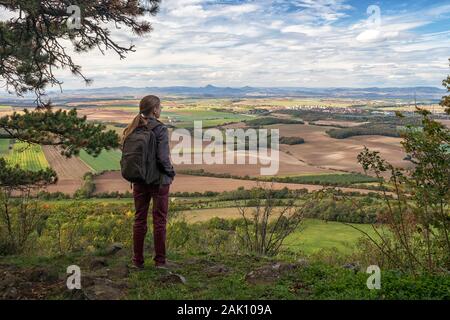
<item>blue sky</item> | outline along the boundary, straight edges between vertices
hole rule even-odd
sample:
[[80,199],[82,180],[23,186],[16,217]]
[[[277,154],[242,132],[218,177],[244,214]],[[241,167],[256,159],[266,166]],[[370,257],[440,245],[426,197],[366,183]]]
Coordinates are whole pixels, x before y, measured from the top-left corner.
[[[155,17],[147,17],[154,25],[154,33],[144,38],[133,37],[126,29],[113,32],[124,44],[133,42],[138,50],[123,61],[110,52],[104,57],[97,53],[90,53],[74,58],[83,66],[85,74],[94,79],[94,87],[115,86],[168,86],[177,85],[200,86],[211,84],[222,86],[280,86],[329,87],[412,86],[420,85],[440,86],[442,79],[449,73],[448,59],[450,55],[450,1],[400,1],[288,0],[163,0],[160,14]],[[65,71],[59,74],[66,83],[65,88],[80,88],[84,86],[80,79],[75,79]]]

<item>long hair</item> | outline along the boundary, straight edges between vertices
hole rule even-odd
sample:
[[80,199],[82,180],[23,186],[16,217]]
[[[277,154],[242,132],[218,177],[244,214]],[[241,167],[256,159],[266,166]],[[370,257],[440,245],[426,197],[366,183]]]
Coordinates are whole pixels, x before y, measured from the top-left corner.
[[160,99],[153,95],[148,95],[141,100],[139,106],[139,113],[128,126],[127,126],[123,132],[123,136],[121,140],[121,144],[123,147],[124,142],[128,137],[131,134],[139,127],[144,126],[147,124],[148,117],[152,116],[154,112],[160,105]]

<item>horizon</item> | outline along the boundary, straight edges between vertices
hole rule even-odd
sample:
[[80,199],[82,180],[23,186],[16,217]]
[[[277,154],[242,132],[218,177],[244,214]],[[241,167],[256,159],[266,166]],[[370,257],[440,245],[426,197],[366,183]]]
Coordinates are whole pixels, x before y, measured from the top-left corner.
[[[390,87],[277,87],[254,87],[250,86],[232,87],[224,87],[211,84],[203,86],[178,86],[152,87],[148,86],[142,87],[124,86],[102,87],[95,88],[91,87],[76,89],[63,89],[62,91],[54,89],[47,90],[47,96],[50,100],[53,98],[62,99],[66,96],[74,95],[73,98],[81,98],[81,94],[93,94],[99,97],[123,99],[128,95],[144,94],[136,91],[148,90],[160,90],[160,92],[148,92],[148,94],[156,94],[162,97],[166,95],[170,96],[208,98],[256,98],[279,97],[304,98],[325,97],[326,94],[329,98],[337,99],[378,100],[412,99],[415,95],[419,100],[436,100],[436,104],[447,90],[436,86]],[[35,99],[34,93],[28,93],[21,97],[14,94],[0,93],[0,98],[2,103],[13,103],[18,100],[22,100],[27,103]],[[118,90],[127,90],[125,89],[136,90],[133,92],[126,93]],[[406,91],[410,89],[410,95]],[[394,91],[399,89],[399,93]],[[115,91],[114,93],[107,91]]]

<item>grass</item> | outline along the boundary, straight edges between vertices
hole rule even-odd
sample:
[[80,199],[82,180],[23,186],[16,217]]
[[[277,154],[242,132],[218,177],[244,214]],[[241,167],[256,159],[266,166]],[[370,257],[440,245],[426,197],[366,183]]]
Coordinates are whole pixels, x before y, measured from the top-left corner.
[[[287,238],[285,243],[285,247],[295,252],[303,252],[307,254],[315,253],[323,249],[334,249],[343,254],[349,254],[354,250],[356,242],[362,235],[360,232],[349,226],[338,222],[326,222],[321,220],[311,219],[306,219],[301,227]],[[373,232],[371,225],[365,224],[358,224],[357,227],[370,234],[374,233]]]
[[202,176],[220,178],[228,178],[248,180],[259,181],[270,181],[282,183],[305,184],[309,184],[330,186],[342,186],[347,187],[356,184],[375,182],[380,181],[376,178],[358,173],[340,174],[331,174],[325,173],[310,175],[306,174],[302,175],[276,176],[264,177],[248,177],[233,175],[226,173],[218,173],[208,172],[202,169],[196,170],[180,170],[179,173],[196,176]]
[[117,150],[113,150],[103,151],[101,153],[98,157],[94,157],[88,154],[86,151],[82,150],[79,156],[82,161],[97,173],[101,173],[107,171],[115,171],[120,170],[120,166],[121,152]]
[[[179,253],[171,251],[168,257],[179,265],[172,271],[185,277],[186,284],[162,283],[161,278],[167,275],[167,271],[157,269],[152,266],[151,256],[147,253],[145,270],[138,272],[132,272],[125,278],[113,278],[112,283],[126,280],[128,289],[124,299],[139,300],[218,300],[222,301],[239,300],[254,300],[264,304],[264,300],[381,300],[450,299],[449,287],[450,279],[447,275],[435,275],[423,274],[417,275],[403,274],[394,270],[382,270],[381,290],[368,290],[366,283],[369,275],[363,269],[358,272],[312,260],[308,265],[283,273],[276,280],[254,284],[246,281],[246,274],[263,266],[269,266],[279,262],[292,263],[292,261],[279,258],[269,258],[250,255],[208,255],[200,253],[192,254]],[[67,265],[77,264],[81,266],[83,274],[93,276],[86,263],[96,256],[84,252],[73,254],[60,255],[52,257],[14,256],[0,257],[0,264],[15,266],[16,271],[21,271],[28,274],[38,267],[54,275],[66,274]],[[44,298],[51,299],[67,299],[72,296],[62,284],[61,286]],[[129,255],[108,257],[109,269],[129,263]],[[210,268],[218,265],[222,266],[229,271],[211,276]],[[37,292],[46,283],[41,282],[37,284],[29,282]]]
[[6,157],[7,161],[13,165],[18,165],[25,170],[36,171],[48,168],[49,166],[46,158],[41,146],[39,145],[32,145],[22,142],[18,142],[14,144],[12,152]]
[[[200,254],[192,257],[177,256],[175,261],[181,265],[173,270],[177,273],[184,276],[188,282],[184,285],[180,284],[167,284],[161,283],[160,279],[167,273],[149,266],[144,271],[131,274],[130,283],[129,299],[174,300],[193,300],[198,299],[227,300],[256,300],[263,301],[268,299],[279,300],[318,300],[322,299],[339,300],[430,299],[448,299],[450,295],[448,289],[450,278],[443,275],[434,276],[425,274],[416,277],[390,270],[383,270],[381,290],[368,290],[367,285],[367,279],[369,275],[363,270],[356,272],[314,261],[305,267],[301,267],[281,275],[279,279],[272,282],[262,282],[258,284],[250,284],[245,279],[248,273],[257,269],[262,266],[272,265],[280,260],[245,255],[233,256],[204,256]],[[231,271],[217,276],[208,276],[208,268],[215,265],[223,265]]]
[[9,148],[10,144],[10,140],[8,139],[0,139],[0,155],[5,155],[9,154],[10,150]]
[[[315,253],[323,249],[334,249],[343,254],[348,254],[352,252],[355,244],[362,235],[360,232],[349,226],[342,223],[331,221],[327,222],[315,219],[305,219],[302,225],[292,234],[287,238],[284,247],[290,251],[297,253],[303,253],[310,254]],[[227,219],[236,219],[240,218],[237,208],[230,207],[236,204],[234,201],[218,201],[214,203],[205,203],[202,205],[209,206],[213,206],[216,208],[200,209],[196,209],[185,211],[184,216],[187,222],[193,223],[198,222],[203,222],[216,217]],[[90,199],[86,200],[78,201],[82,204],[87,202],[101,205],[109,203],[122,204],[128,204],[132,205],[133,199]],[[78,200],[55,200],[53,201],[45,201],[45,203],[53,204],[72,204]],[[367,224],[356,224],[357,227],[373,235],[372,225]],[[195,206],[194,200],[187,198],[177,198],[180,204]]]
[[362,174],[352,173],[350,174],[320,174],[310,175],[290,176],[282,178],[278,178],[275,180],[280,180],[280,182],[284,182],[306,184],[313,184],[336,185],[347,185],[361,183],[371,183],[378,182],[379,179]]
[[226,123],[237,122],[252,118],[252,116],[242,114],[227,112],[218,111],[201,108],[190,108],[188,109],[182,109],[180,110],[174,109],[163,111],[162,115],[162,119],[168,123],[168,119],[172,120],[174,126],[182,128],[188,128],[193,127],[193,121],[203,121],[203,127],[208,127],[222,125]]
[[[287,238],[284,247],[289,250],[295,252],[302,252],[308,254],[315,253],[324,249],[335,249],[344,255],[352,252],[357,241],[362,235],[360,232],[345,224],[337,222],[327,222],[315,219],[305,219],[302,225],[293,233]],[[215,217],[227,219],[238,219],[240,216],[236,208],[220,208],[216,209],[212,209],[190,210],[185,213],[186,222],[197,222],[206,221]],[[373,232],[370,224],[358,224],[357,227],[371,234]]]

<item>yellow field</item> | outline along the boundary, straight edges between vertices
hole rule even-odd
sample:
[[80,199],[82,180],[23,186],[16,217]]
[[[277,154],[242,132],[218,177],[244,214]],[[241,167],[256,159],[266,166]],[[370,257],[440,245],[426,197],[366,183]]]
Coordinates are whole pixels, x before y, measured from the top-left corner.
[[19,142],[14,144],[12,152],[6,157],[7,161],[13,165],[19,165],[23,169],[27,170],[36,171],[44,169],[49,167],[47,160],[41,146],[37,145],[31,145],[21,142]]

